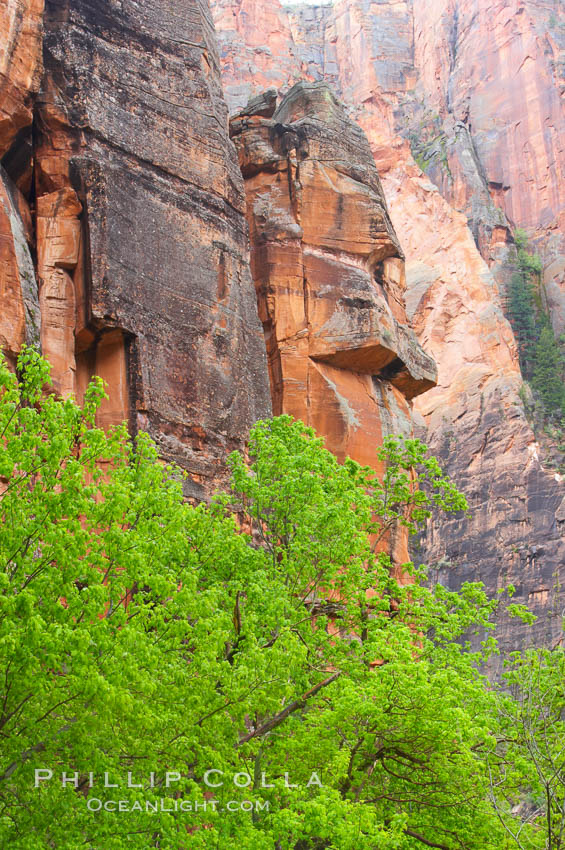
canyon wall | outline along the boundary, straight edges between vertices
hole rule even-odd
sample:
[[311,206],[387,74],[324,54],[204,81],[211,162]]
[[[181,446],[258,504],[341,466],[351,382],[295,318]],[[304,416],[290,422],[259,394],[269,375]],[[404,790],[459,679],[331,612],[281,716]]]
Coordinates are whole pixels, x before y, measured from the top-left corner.
[[[189,495],[202,498],[222,477],[222,460],[231,449],[241,445],[250,424],[270,411],[268,376],[275,413],[289,411],[325,434],[334,453],[371,464],[385,433],[413,433],[411,399],[435,384],[437,370],[409,327],[404,308],[404,259],[391,223],[368,141],[327,88],[299,88],[276,110],[267,97],[231,125],[240,160],[227,134],[227,109],[219,83],[219,66],[208,6],[177,0],[165,12],[152,0],[138,6],[47,0],[46,5],[19,2],[10,7],[12,39],[6,49],[4,87],[7,92],[4,152],[6,191],[3,237],[7,263],[2,295],[6,305],[0,342],[12,362],[23,341],[37,340],[50,363],[56,392],[80,398],[91,375],[99,374],[107,381],[109,397],[98,415],[103,426],[127,419],[134,434],[139,426],[151,432],[163,454],[191,471]],[[271,55],[279,54],[290,29],[280,39],[278,20],[269,20]],[[397,562],[407,560],[406,533],[397,533],[392,542]],[[254,8],[248,35],[262,34]],[[246,179],[248,223],[245,218],[241,168]],[[318,220],[327,214],[327,227],[321,232]]]
[[[20,162],[29,157],[34,100],[40,85],[42,70],[42,28],[43,0],[10,0],[0,8],[0,138],[0,158],[3,164],[7,157]],[[39,309],[37,285],[30,248],[33,244],[33,227],[29,207],[23,192],[29,194],[31,187],[30,169],[20,180],[22,190],[12,181],[2,166],[0,166],[0,346],[12,364],[23,342],[31,344],[39,338]]]
[[[94,373],[107,380],[108,394],[97,419],[104,427],[127,419],[132,433],[142,427],[154,437],[162,454],[190,471],[187,495],[202,499],[223,479],[227,452],[242,445],[251,422],[270,413],[290,412],[315,427],[338,457],[376,465],[375,449],[389,433],[413,434],[412,399],[436,384],[436,367],[410,329],[404,306],[404,257],[392,226],[368,140],[325,85],[297,86],[279,106],[267,95],[231,123],[232,144],[208,4],[176,0],[165,9],[155,0],[134,5],[51,0],[43,4],[20,0],[9,7],[9,39],[3,61],[5,99],[2,242],[3,253],[1,346],[13,364],[23,341],[38,342],[51,364],[55,392],[80,398]],[[396,564],[408,560],[406,531],[398,528],[388,541]],[[292,32],[278,33],[278,19],[269,20],[270,57],[279,53]],[[248,35],[262,34],[254,8]]]
[[[407,321],[404,303],[405,288],[404,259],[386,207],[383,192],[368,142],[362,130],[347,117],[345,110],[325,83],[298,83],[277,106],[272,92],[258,97],[232,119],[231,128],[245,182],[251,245],[251,264],[267,346],[274,414],[290,413],[326,437],[326,445],[342,462],[348,455],[364,465],[377,466],[376,451],[387,434],[412,434],[411,400],[436,384],[436,365],[421,347]],[[406,531],[399,527],[391,540],[393,559],[401,565],[408,559]]]
[[[409,327],[404,307],[404,258],[390,220],[367,138],[325,86],[296,87],[278,108],[267,96],[232,123],[232,145],[208,5],[177,0],[164,11],[155,0],[136,5],[47,0],[46,5],[19,2],[12,7],[3,83],[8,93],[4,137],[5,220],[1,223],[6,272],[2,277],[4,311],[0,343],[12,363],[23,341],[38,341],[51,364],[55,392],[81,398],[89,378],[96,373],[107,381],[109,397],[97,417],[103,426],[128,419],[131,432],[144,427],[156,440],[162,455],[183,465],[191,474],[186,493],[200,499],[221,481],[227,452],[242,445],[251,422],[271,412],[291,412],[326,435],[328,446],[342,459],[349,455],[364,463],[376,463],[375,450],[387,433],[413,433],[411,400],[436,383],[436,368]],[[406,533],[399,529],[389,541],[398,564],[408,559]],[[271,56],[282,48],[274,20]],[[262,32],[253,18],[249,34]]]
[[561,636],[561,616],[565,603],[558,576],[565,562],[565,508],[563,482],[557,471],[546,467],[524,410],[515,340],[503,310],[504,287],[515,261],[512,232],[516,226],[525,227],[543,256],[546,290],[556,328],[560,314],[563,195],[562,108],[559,56],[563,12],[554,2],[533,1],[512,6],[488,0],[435,0],[431,3],[348,0],[317,6],[284,6],[277,0],[214,0],[212,8],[218,34],[226,96],[233,112],[240,111],[248,99],[271,85],[282,95],[299,79],[328,82],[348,106],[349,115],[364,128],[379,172],[391,219],[406,260],[406,311],[423,347],[438,363],[438,386],[415,399],[422,435],[467,496],[471,510],[469,517],[433,520],[415,557],[435,565],[438,579],[455,587],[467,579],[482,580],[491,594],[510,582],[516,586],[516,600],[530,605],[539,618],[533,632],[503,616],[499,621],[503,647],[510,650],[532,639],[552,643]]
[[271,412],[264,341],[249,267],[243,184],[227,125],[227,110],[221,88],[218,56],[208,5],[197,0],[147,0],[143,3],[96,3],[78,0],[30,0],[10,0],[1,13],[9,39],[2,44],[0,133],[3,191],[0,197],[0,294],[3,310],[0,325],[0,343],[12,359],[23,341],[40,333],[43,353],[50,359],[56,392],[80,397],[90,376],[97,373],[108,381],[108,396],[98,420],[105,425],[128,419],[131,430],[148,429],[164,457],[177,461],[191,473],[187,494],[201,498],[225,473],[225,453],[242,446],[251,423]]
[[[544,262],[544,297],[557,330],[563,319],[563,89],[564,11],[556,0],[378,0],[338,0],[332,5],[284,7],[278,0],[213,0],[211,12],[206,0],[122,2],[7,0],[0,11],[0,344],[12,364],[23,342],[39,342],[52,363],[55,389],[80,398],[91,374],[106,378],[110,394],[100,413],[101,425],[128,419],[132,432],[141,427],[151,432],[163,454],[191,472],[186,494],[201,499],[222,479],[225,453],[242,445],[251,422],[271,412],[290,411],[316,427],[336,454],[370,462],[384,433],[419,431],[469,498],[470,515],[431,522],[417,557],[436,566],[438,579],[454,586],[469,578],[483,580],[491,594],[510,581],[539,617],[532,637],[551,644],[561,633],[565,506],[562,478],[546,465],[525,413],[515,341],[503,310],[504,287],[515,265],[514,228],[525,227]],[[508,650],[530,639],[523,627],[501,620],[503,644]],[[405,539],[397,538],[396,557],[406,556]],[[229,141],[227,99],[233,116]],[[327,85],[346,103],[345,113]]]
[[434,180],[453,206],[465,211],[485,259],[489,259],[489,237],[496,226],[492,206],[501,211],[511,228],[524,227],[543,258],[545,292],[556,332],[565,330],[565,109],[563,95],[565,88],[565,8],[559,0],[434,0],[430,3],[414,3],[414,63],[419,75],[416,94],[425,106],[411,126],[418,133],[425,132],[435,119],[434,137],[441,140],[442,156],[432,155]]

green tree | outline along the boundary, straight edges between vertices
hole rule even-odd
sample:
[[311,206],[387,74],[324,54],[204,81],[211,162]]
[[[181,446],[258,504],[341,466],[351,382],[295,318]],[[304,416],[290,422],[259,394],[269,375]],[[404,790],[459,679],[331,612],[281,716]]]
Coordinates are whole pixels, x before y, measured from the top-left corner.
[[525,230],[517,228],[514,234],[514,238],[517,250],[517,254],[518,266],[523,275],[535,275],[539,278],[542,272],[542,265],[540,255],[528,253],[528,237]]
[[532,382],[532,387],[540,395],[544,408],[548,415],[559,417],[565,415],[565,385],[563,379],[563,360],[560,349],[550,325],[546,325],[541,331],[539,339],[535,348],[534,367]]
[[522,374],[527,380],[531,375],[533,366],[535,347],[537,336],[536,315],[533,286],[529,278],[520,272],[516,272],[512,276],[508,291],[508,304],[507,311],[514,333],[518,350],[519,360]]
[[[496,751],[489,759],[491,798],[501,821],[513,844],[521,850],[562,850],[565,846],[565,652],[561,646],[552,650],[534,649],[521,653],[514,653],[507,663],[505,673],[499,691],[500,738]],[[515,812],[520,811],[520,819],[516,821]]]
[[527,249],[528,243],[527,235],[525,231],[517,229],[514,234],[517,253],[517,271],[512,275],[508,289],[507,313],[513,328],[518,349],[521,370],[525,379],[531,378],[535,357],[535,346],[539,333],[538,318],[541,308],[537,294],[542,267],[539,256],[530,254]]
[[[505,847],[505,833],[489,801],[486,753],[493,748],[493,696],[478,669],[483,657],[496,649],[489,622],[497,603],[487,600],[480,585],[465,584],[460,593],[425,586],[425,569],[403,566],[412,583],[397,580],[388,554],[377,551],[397,523],[414,532],[434,509],[463,510],[466,503],[419,441],[388,439],[378,453],[385,470],[381,477],[349,460],[340,465],[308,428],[285,417],[258,423],[251,434],[248,456],[231,455],[231,491],[198,508],[184,502],[180,470],[161,463],[147,434],[130,440],[124,426],[105,433],[93,424],[103,390],[98,379],[89,386],[83,408],[44,393],[49,368],[32,350],[24,350],[18,361],[20,380],[0,363],[0,734],[0,846],[22,850],[94,848],[247,848],[251,850],[413,850],[417,848],[484,850]],[[484,632],[483,652],[472,654],[456,641],[471,627]],[[114,807],[121,800],[122,811],[95,811],[98,803]],[[205,785],[210,768],[215,786]]]

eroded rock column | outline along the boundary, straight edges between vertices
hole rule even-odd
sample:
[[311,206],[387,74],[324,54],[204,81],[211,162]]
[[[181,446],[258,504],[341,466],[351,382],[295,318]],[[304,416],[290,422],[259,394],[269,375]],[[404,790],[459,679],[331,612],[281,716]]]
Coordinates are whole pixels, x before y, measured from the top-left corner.
[[83,208],[74,191],[69,187],[40,196],[37,201],[37,221],[39,300],[41,313],[41,340],[43,353],[51,365],[54,390],[63,396],[76,395],[75,333],[77,322],[77,301],[74,281],[72,275],[78,264],[81,246],[81,223],[78,218]]
[[[296,84],[276,110],[272,97],[252,102],[248,110],[235,116],[230,125],[245,179],[253,272],[267,345],[274,412],[292,413],[326,437],[326,445],[342,461],[347,455],[362,463],[377,467],[375,452],[387,434],[412,433],[410,400],[435,384],[435,364],[423,350],[407,323],[404,308],[404,259],[389,218],[376,169],[365,135],[349,118],[326,84]],[[399,562],[408,560],[405,535],[398,535],[395,556]]]

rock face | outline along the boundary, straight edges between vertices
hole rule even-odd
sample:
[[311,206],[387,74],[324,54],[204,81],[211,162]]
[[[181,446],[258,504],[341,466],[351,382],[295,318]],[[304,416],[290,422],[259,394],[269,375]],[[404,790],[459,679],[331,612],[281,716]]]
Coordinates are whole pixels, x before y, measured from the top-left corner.
[[23,343],[32,344],[38,341],[40,321],[37,288],[33,264],[27,240],[31,230],[31,221],[27,204],[4,170],[0,166],[0,304],[2,309],[0,315],[0,349],[4,351],[9,360],[13,364],[16,356]]
[[[565,108],[563,97],[565,86],[565,6],[556,0],[433,0],[429,3],[414,3],[414,34],[415,64],[419,72],[419,88],[429,109],[437,111],[447,143],[447,177],[441,191],[459,208],[465,207],[477,231],[483,226],[484,213],[476,205],[477,190],[465,174],[467,158],[474,156],[491,200],[505,215],[511,226],[526,228],[544,259],[546,292],[557,332],[565,329]],[[456,137],[468,136],[466,146]],[[487,259],[488,246],[480,246]]]
[[2,36],[0,42],[0,159],[8,152],[19,134],[19,148],[26,144],[32,122],[32,111],[34,96],[39,88],[42,66],[42,19],[44,0],[4,0],[0,9],[0,32]]
[[[563,481],[544,464],[525,416],[515,342],[502,308],[502,290],[513,265],[512,229],[526,227],[544,262],[545,293],[556,329],[563,325],[564,221],[563,111],[565,12],[559,0],[336,0],[335,4],[283,6],[278,0],[212,0],[219,52],[207,0],[108,0],[5,0],[0,11],[0,344],[12,362],[22,342],[41,338],[59,393],[80,395],[95,372],[108,380],[110,397],[99,415],[103,425],[128,418],[132,431],[142,426],[155,437],[162,453],[191,471],[190,495],[202,498],[219,480],[226,451],[241,446],[251,422],[270,412],[269,375],[274,409],[299,415],[321,432],[334,452],[371,463],[384,433],[411,431],[413,402],[422,434],[470,499],[470,518],[433,521],[423,542],[421,557],[437,566],[440,579],[455,585],[468,578],[482,578],[491,593],[510,580],[540,617],[533,638],[550,642],[559,636],[564,602],[558,575],[565,561]],[[503,622],[503,645],[511,649],[526,640],[523,630]],[[220,65],[237,149],[229,141]],[[407,554],[400,536],[395,543],[399,560]],[[324,84],[330,84],[348,108],[344,110]]]
[[[285,7],[277,0],[214,0],[212,7],[219,38],[226,96],[234,113],[252,96],[271,85],[284,94],[299,77],[331,83],[366,133],[381,179],[394,228],[406,260],[406,309],[422,345],[438,363],[438,386],[413,402],[422,419],[422,434],[469,499],[471,515],[452,522],[438,518],[429,529],[418,557],[438,566],[439,579],[455,586],[468,579],[482,579],[491,593],[511,581],[517,588],[516,601],[525,602],[540,616],[531,637],[548,642],[559,639],[564,598],[557,579],[565,561],[562,517],[563,483],[553,471],[544,467],[519,394],[522,386],[513,334],[503,312],[501,291],[512,267],[512,228],[524,225],[543,255],[554,322],[557,327],[561,242],[558,227],[563,215],[562,104],[558,96],[562,7],[544,0],[507,4],[493,0],[435,0],[420,2],[337,0],[333,5]],[[501,623],[502,644],[508,650],[529,640],[522,626],[504,619]],[[504,83],[515,73],[510,98]],[[555,90],[536,95],[544,85]]]
[[516,587],[515,600],[529,605],[539,618],[531,635],[522,622],[501,617],[499,624],[503,647],[510,651],[533,640],[552,646],[561,636],[561,615],[565,602],[558,578],[565,562],[565,527],[557,518],[564,495],[563,483],[554,471],[545,469],[522,404],[520,377],[512,332],[501,312],[496,282],[476,248],[463,214],[457,214],[418,172],[417,166],[402,165],[388,173],[385,183],[393,220],[407,250],[407,311],[420,340],[439,364],[439,385],[414,402],[424,419],[423,438],[468,499],[471,514],[455,519],[438,516],[429,526],[416,557],[438,568],[435,578],[457,589],[463,581],[483,581],[490,594],[511,583]]
[[565,326],[564,266],[565,166],[565,108],[563,104],[565,57],[565,7],[557,0],[428,0],[424,2],[385,0],[368,5],[360,0],[335,0],[334,4],[284,6],[277,0],[214,0],[212,6],[221,47],[224,78],[230,104],[240,107],[253,92],[272,84],[285,91],[298,77],[329,82],[351,108],[368,135],[380,172],[396,164],[403,140],[410,140],[420,163],[452,206],[466,214],[481,253],[504,284],[504,253],[511,228],[526,227],[544,261],[545,286],[556,329]]
[[[29,191],[31,184],[31,169],[22,169],[21,162],[29,158],[33,101],[40,84],[42,68],[42,24],[43,0],[5,0],[0,9],[0,158],[4,164],[8,161],[12,164],[12,175],[16,171],[24,191]],[[30,343],[37,339],[39,328],[37,285],[28,243],[32,241],[32,221],[27,201],[14,180],[0,166],[0,347],[12,363],[24,340]]]
[[[438,116],[441,154],[428,172],[448,202],[465,214],[479,248],[501,287],[508,273],[505,229],[525,228],[544,262],[544,292],[556,332],[565,329],[565,110],[564,106],[565,10],[562,4],[537,0],[522,2],[491,0],[437,0],[424,4],[414,3],[414,62],[419,74],[417,93]],[[426,411],[432,444],[476,505],[471,523],[455,528],[451,522],[430,531],[426,544],[427,557],[444,557],[459,566],[449,580],[457,584],[470,577],[482,579],[493,590],[510,580],[517,588],[517,597],[539,614],[535,639],[551,645],[560,638],[563,597],[560,585],[565,558],[564,526],[559,516],[564,497],[563,482],[556,473],[545,469],[515,393],[495,374],[480,387],[480,404],[458,404],[453,385],[443,403],[437,390]],[[507,645],[528,641],[527,630],[519,624],[504,623]],[[452,411],[453,435],[436,425],[445,405]],[[467,467],[460,463],[461,454],[471,460]]]
[[[248,262],[243,184],[227,128],[227,111],[221,89],[217,54],[208,6],[198,0],[173,0],[165,5],[153,0],[141,4],[93,3],[83,0],[47,0],[43,21],[44,72],[35,102],[36,78],[29,55],[41,23],[35,18],[38,2],[16,3],[14,15],[36,23],[20,27],[13,40],[12,55],[28,55],[28,72],[14,71],[12,123],[20,132],[34,122],[32,157],[34,176],[31,242],[35,242],[42,349],[53,365],[54,384],[59,393],[80,395],[92,373],[107,378],[110,398],[99,415],[104,424],[128,419],[132,430],[143,426],[157,441],[162,453],[191,471],[193,496],[202,496],[219,478],[226,452],[242,445],[251,422],[271,412],[265,349]],[[17,290],[18,261],[13,260],[22,239],[2,221],[3,254],[12,271],[1,282],[8,293]],[[20,297],[9,297],[13,310],[11,352],[24,337],[25,293],[20,281]],[[13,154],[14,144],[4,163],[13,180],[23,180],[29,167]]]
[[[128,419],[132,430],[142,426],[155,437],[162,453],[192,472],[192,495],[200,497],[217,481],[225,453],[241,444],[250,423],[270,411],[269,374],[275,412],[287,411],[315,426],[335,452],[371,464],[384,433],[413,431],[410,400],[435,384],[436,368],[408,327],[404,307],[404,258],[392,227],[368,141],[325,86],[297,86],[277,108],[277,90],[261,94],[231,126],[246,184],[256,297],[250,272],[242,176],[227,130],[227,111],[220,85],[219,65],[208,7],[198,0],[171,0],[165,11],[157,0],[136,4],[94,4],[86,0],[46,0],[45,11],[30,0],[9,12],[23,24],[8,45],[12,55],[26,57],[12,68],[6,159],[5,273],[2,295],[10,307],[0,328],[2,346],[13,357],[27,334],[26,312],[40,322],[41,347],[51,366],[56,391],[81,396],[90,377],[97,373],[108,381],[109,398],[99,413],[102,425]],[[281,11],[243,3],[239,9],[252,49],[272,60],[292,37],[290,24],[280,33]],[[29,219],[28,237],[36,258],[36,278],[28,281],[31,264],[10,178],[22,188],[20,205]],[[405,535],[395,541],[398,561],[407,559]],[[267,47],[252,41],[267,23]],[[256,303],[267,342],[268,364]]]
[[349,119],[327,84],[298,84],[291,89],[270,118],[257,116],[254,108],[240,112],[231,122],[231,135],[235,141],[245,182],[251,239],[253,275],[258,292],[262,322],[273,348],[270,360],[275,408],[307,417],[321,415],[323,411],[313,409],[305,380],[298,382],[291,365],[293,360],[307,361],[317,369],[323,363],[388,383],[409,400],[435,385],[436,369],[432,360],[422,349],[407,323],[404,305],[404,259],[387,210],[378,174],[364,133]]
[[[325,83],[309,84],[294,85],[273,114],[272,95],[254,98],[247,109],[235,116],[230,125],[245,182],[251,241],[252,268],[267,345],[274,413],[290,413],[326,436],[326,445],[342,460],[347,456],[374,467],[376,450],[387,433],[411,433],[410,400],[436,384],[435,363],[421,348],[407,322],[404,306],[404,259],[389,218],[377,171],[365,135],[350,119]],[[397,534],[395,557],[400,562],[407,560],[406,535]]]

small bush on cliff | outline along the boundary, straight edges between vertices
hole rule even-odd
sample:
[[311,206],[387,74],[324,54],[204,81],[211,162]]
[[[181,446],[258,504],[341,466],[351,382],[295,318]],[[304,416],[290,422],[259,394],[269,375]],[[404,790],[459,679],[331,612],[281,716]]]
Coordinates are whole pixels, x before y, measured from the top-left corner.
[[[231,455],[232,488],[209,506],[184,503],[180,470],[160,463],[153,443],[144,433],[131,440],[123,426],[105,433],[95,426],[95,413],[103,393],[99,379],[89,386],[83,407],[42,393],[49,367],[30,350],[19,357],[20,381],[0,362],[0,734],[0,846],[22,850],[94,848],[245,848],[249,850],[410,850],[421,847],[484,850],[504,847],[505,833],[488,798],[489,778],[486,755],[494,750],[497,717],[492,694],[478,670],[482,657],[495,649],[489,622],[496,604],[486,599],[480,585],[465,584],[459,593],[424,586],[425,571],[407,563],[397,574],[384,548],[399,523],[412,531],[436,508],[460,511],[466,503],[419,441],[388,439],[380,450],[381,476],[349,460],[340,465],[308,428],[285,417],[258,423],[252,431],[248,457]],[[485,633],[484,652],[471,654],[456,642],[472,626]]]

